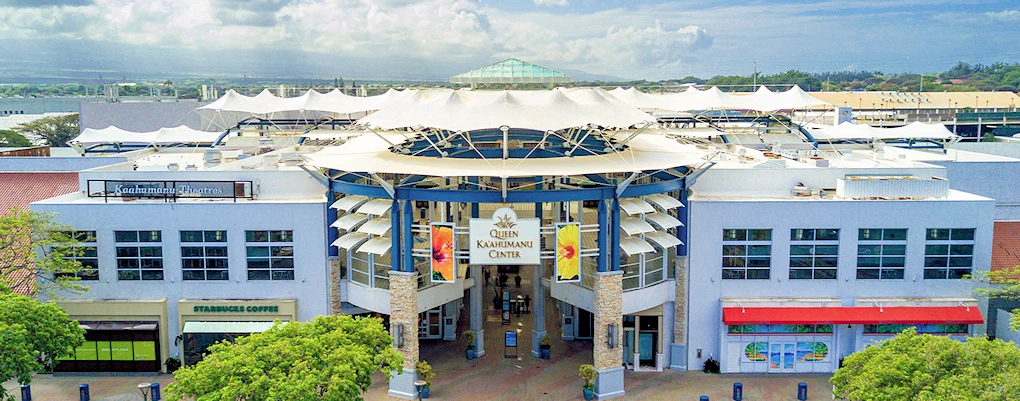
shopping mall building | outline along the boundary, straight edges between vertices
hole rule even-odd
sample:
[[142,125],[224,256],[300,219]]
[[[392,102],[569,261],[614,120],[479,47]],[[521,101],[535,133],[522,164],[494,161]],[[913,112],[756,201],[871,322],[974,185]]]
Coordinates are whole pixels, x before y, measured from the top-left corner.
[[[383,315],[405,360],[403,373],[390,381],[390,395],[411,398],[419,349],[438,341],[463,341],[463,330],[477,332],[477,354],[500,358],[504,325],[521,294],[527,296],[531,330],[516,333],[523,357],[539,356],[541,337],[555,333],[554,341],[589,341],[599,374],[596,392],[601,399],[623,396],[625,370],[700,370],[710,358],[719,361],[723,372],[833,372],[843,357],[912,325],[922,332],[958,337],[985,334],[984,319],[967,274],[989,269],[995,205],[992,199],[954,190],[944,167],[926,162],[948,157],[941,146],[955,138],[942,125],[850,130],[797,124],[782,116],[788,110],[832,109],[798,89],[736,96],[713,90],[667,95],[618,90],[558,89],[529,91],[409,90],[365,98],[310,92],[296,98],[229,94],[197,111],[226,124],[226,133],[177,132],[172,140],[116,130],[86,130],[75,144],[89,155],[114,147],[130,161],[79,172],[80,192],[31,204],[82,233],[85,294],[65,294],[60,304],[88,330],[86,346],[57,366],[62,371],[156,371],[169,356],[193,363],[213,340],[265,330],[274,320],[297,321],[334,313]],[[494,291],[486,271],[497,281],[500,275],[525,276],[528,284]],[[500,336],[498,349],[486,349],[485,337]],[[700,110],[736,110],[723,118]]]

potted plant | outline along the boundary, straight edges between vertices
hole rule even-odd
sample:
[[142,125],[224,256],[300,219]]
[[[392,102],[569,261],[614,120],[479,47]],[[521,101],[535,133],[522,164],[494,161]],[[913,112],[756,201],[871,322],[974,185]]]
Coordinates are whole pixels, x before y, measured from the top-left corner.
[[431,381],[435,376],[431,366],[425,361],[419,361],[416,366],[416,370],[418,374],[419,379],[424,381],[425,385],[421,387],[420,392],[422,398],[429,398],[429,393]]
[[175,357],[171,357],[164,361],[167,369],[167,373],[173,373],[181,367],[181,360]]
[[544,335],[541,339],[539,349],[540,347],[540,354],[541,358],[546,360],[550,359],[551,342],[548,335]]
[[710,356],[704,363],[703,372],[708,373],[720,373],[720,366],[719,362],[715,360]]
[[579,366],[579,376],[584,381],[583,390],[583,396],[586,401],[590,401],[594,399],[594,395],[595,381],[598,374],[593,365],[588,364],[584,364]]
[[470,330],[465,331],[465,336],[467,341],[466,356],[468,360],[473,360],[476,356],[476,333]]

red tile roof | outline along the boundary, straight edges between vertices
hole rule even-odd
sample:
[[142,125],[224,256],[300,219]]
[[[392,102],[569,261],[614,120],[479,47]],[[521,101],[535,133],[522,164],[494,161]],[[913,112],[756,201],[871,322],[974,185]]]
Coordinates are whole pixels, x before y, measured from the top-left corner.
[[996,271],[1020,266],[1020,222],[995,222],[993,234],[993,246],[991,262],[991,270]]
[[29,204],[33,202],[79,191],[79,184],[77,172],[1,172],[0,177],[0,214],[7,214],[10,208],[23,208],[27,209]]
[[[11,208],[28,209],[29,204],[33,202],[79,191],[80,187],[77,172],[0,172],[0,215],[8,214]],[[21,283],[11,288],[17,293],[24,295],[31,295],[34,291],[33,269],[15,269],[7,279],[8,283]]]

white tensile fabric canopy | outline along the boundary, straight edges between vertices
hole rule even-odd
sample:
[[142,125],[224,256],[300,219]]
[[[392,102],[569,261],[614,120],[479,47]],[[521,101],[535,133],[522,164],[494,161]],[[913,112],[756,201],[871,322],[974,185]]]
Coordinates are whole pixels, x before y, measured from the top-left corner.
[[[367,132],[340,145],[328,147],[319,152],[305,156],[308,164],[318,167],[350,172],[409,174],[444,177],[451,176],[516,177],[545,176],[562,176],[622,172],[652,171],[704,163],[710,152],[699,149],[694,145],[680,144],[675,140],[658,133],[638,133],[627,144],[627,149],[600,155],[567,157],[515,159],[497,159],[439,158],[398,154],[389,150],[393,144],[399,144],[411,138],[409,134],[388,132],[378,134]],[[628,131],[622,131],[617,137],[629,137]]]
[[393,100],[408,95],[411,91],[398,91],[391,89],[381,95],[364,97],[350,96],[336,89],[324,94],[313,90],[309,90],[300,96],[285,98],[277,97],[266,89],[256,96],[252,97],[241,95],[232,90],[228,90],[226,94],[209,104],[198,108],[197,110],[206,110],[236,112],[256,114],[268,114],[292,111],[312,111],[348,114],[376,110]]
[[950,139],[958,137],[947,129],[943,123],[927,124],[919,122],[914,122],[905,126],[892,128],[878,128],[863,124],[854,124],[845,122],[837,126],[831,126],[811,125],[806,128],[816,140],[823,140],[827,141],[849,139],[870,139],[874,138],[883,140],[894,139]]
[[69,142],[84,144],[99,144],[112,143],[135,144],[204,143],[213,143],[223,133],[196,130],[182,125],[170,128],[162,128],[158,131],[146,132],[131,132],[112,126],[102,129],[92,129],[88,128]]
[[393,101],[372,114],[358,120],[358,124],[378,129],[389,130],[410,127],[438,128],[453,131],[467,131],[498,128],[505,125],[511,128],[550,131],[593,125],[608,128],[627,128],[655,121],[654,117],[622,102],[600,89],[575,89],[569,90],[559,88],[547,91],[475,91],[442,89],[432,90],[422,90]]
[[779,92],[774,92],[763,86],[751,94],[737,94],[723,92],[716,87],[702,90],[692,87],[683,92],[676,93],[652,94],[641,92],[633,88],[626,89],[617,88],[608,92],[620,100],[634,107],[645,109],[656,109],[681,112],[700,110],[720,109],[747,110],[767,112],[805,108],[828,105],[825,102],[813,97],[795,85],[790,90]]

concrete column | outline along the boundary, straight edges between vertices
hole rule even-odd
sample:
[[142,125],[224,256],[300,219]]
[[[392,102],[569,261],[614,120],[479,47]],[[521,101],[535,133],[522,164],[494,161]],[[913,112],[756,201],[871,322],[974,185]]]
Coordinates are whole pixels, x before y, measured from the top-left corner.
[[[593,340],[594,348],[594,366],[599,373],[595,384],[595,396],[600,400],[621,397],[625,395],[624,388],[624,370],[622,363],[622,270],[607,272],[598,272],[595,277],[594,290],[594,336]],[[608,345],[608,327],[611,323],[617,326],[615,343],[617,347],[610,349]]]
[[670,267],[675,269],[675,296],[673,312],[673,340],[670,346],[670,369],[683,371],[687,369],[687,336],[688,310],[687,285],[688,281],[687,272],[687,257],[677,257],[676,266]]
[[485,353],[484,345],[483,312],[483,288],[484,284],[482,270],[482,266],[478,265],[470,265],[470,276],[474,278],[474,284],[470,289],[470,328],[476,335],[476,339],[475,343],[476,349],[476,357],[482,357]]
[[533,291],[531,305],[531,313],[533,322],[532,339],[532,348],[531,352],[533,356],[540,357],[540,341],[547,333],[546,328],[545,299],[544,290],[541,282],[544,275],[544,265],[539,264],[534,266],[532,284]]
[[396,336],[396,326],[403,325],[403,346],[396,349],[405,358],[401,371],[390,380],[388,394],[393,397],[408,399],[417,399],[417,394],[414,383],[417,379],[416,366],[419,359],[418,324],[417,273],[411,272],[389,271],[390,283],[390,325],[391,335]]

